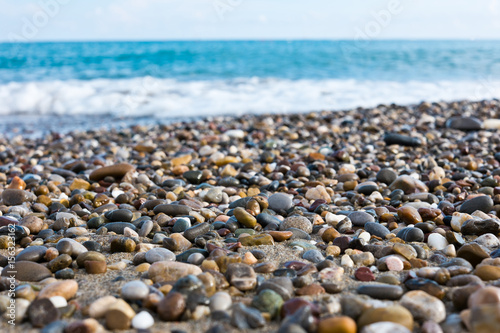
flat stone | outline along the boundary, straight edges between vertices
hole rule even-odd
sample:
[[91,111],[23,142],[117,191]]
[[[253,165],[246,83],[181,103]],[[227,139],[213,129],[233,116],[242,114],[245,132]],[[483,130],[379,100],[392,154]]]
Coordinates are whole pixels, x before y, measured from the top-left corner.
[[113,165],[102,167],[95,170],[88,176],[91,181],[98,181],[103,179],[109,176],[113,177],[116,179],[121,178],[127,173],[136,169],[133,166],[127,163],[121,163]]
[[318,328],[318,333],[329,333],[333,332],[338,333],[357,333],[357,326],[354,320],[347,316],[339,316],[337,317],[332,317],[323,319],[319,321]]
[[25,202],[31,202],[35,201],[36,197],[35,195],[31,193],[24,190],[18,189],[5,189],[2,193],[2,199],[4,204],[8,206],[14,206],[21,205]]
[[274,245],[274,240],[272,236],[268,234],[258,234],[253,236],[241,237],[239,240],[243,246],[250,246],[269,245]]
[[492,209],[494,204],[493,201],[490,196],[486,195],[483,195],[464,201],[460,207],[460,212],[463,213],[471,214],[477,210],[481,211],[485,213],[489,213]]
[[78,242],[73,239],[67,238],[61,238],[57,243],[56,248],[59,252],[61,254],[67,254],[75,258],[82,253],[87,252],[87,248]]
[[47,250],[47,248],[43,246],[30,246],[20,252],[15,258],[16,261],[29,261],[38,262],[42,260]]
[[400,299],[403,294],[403,290],[400,286],[390,285],[372,284],[370,285],[363,285],[357,288],[358,295],[359,294],[367,295],[373,298],[379,299],[383,299],[396,300]]
[[167,204],[162,204],[155,206],[153,210],[155,214],[163,213],[170,216],[176,216],[189,215],[191,208],[187,206],[183,205]]
[[500,231],[500,221],[493,219],[480,220],[472,219],[467,219],[461,226],[460,231],[465,235],[482,235],[490,233],[493,234],[498,234]]
[[238,207],[234,209],[234,215],[238,222],[248,228],[253,228],[257,225],[257,221],[256,218],[246,211],[243,207]]
[[202,270],[198,267],[194,265],[189,264],[180,262],[166,261],[160,261],[152,264],[148,271],[149,278],[158,283],[172,281],[176,281],[182,277],[186,276],[190,274],[195,275],[201,274]]
[[35,235],[39,233],[42,230],[43,226],[43,220],[36,216],[32,215],[29,215],[25,217],[20,221],[19,225],[27,227],[30,231],[30,233]]
[[354,276],[355,276],[357,280],[365,282],[375,281],[375,277],[374,275],[368,267],[359,267],[355,272]]
[[489,281],[496,280],[500,279],[500,266],[486,265],[478,265],[475,270],[474,274],[480,278],[484,281]]
[[403,135],[395,133],[388,133],[386,134],[385,134],[383,139],[387,146],[388,145],[399,145],[413,147],[421,146],[422,144],[421,140],[418,138]]
[[368,222],[364,225],[364,229],[371,235],[374,235],[383,239],[385,239],[386,236],[391,233],[386,227],[376,222]]
[[34,262],[28,261],[20,261],[12,264],[14,267],[10,267],[11,265],[6,266],[2,271],[2,276],[9,276],[14,275],[17,280],[24,281],[38,282],[44,279],[53,276],[49,269],[42,265]]
[[45,286],[40,292],[38,296],[39,299],[44,298],[49,298],[53,297],[58,296],[64,297],[64,299],[69,300],[75,296],[78,290],[78,283],[74,280],[67,280],[61,281],[51,283]]
[[448,128],[460,130],[465,131],[477,131],[483,128],[483,124],[481,120],[475,117],[465,117],[455,116],[457,117],[452,117],[447,120],[446,123],[446,127]]
[[119,209],[115,210],[109,211],[105,213],[105,217],[111,222],[128,222],[132,221],[133,215],[133,214],[130,210],[126,209]]
[[194,241],[196,237],[200,236],[206,233],[210,230],[210,224],[206,223],[203,223],[196,225],[187,229],[184,233],[183,236],[192,243]]

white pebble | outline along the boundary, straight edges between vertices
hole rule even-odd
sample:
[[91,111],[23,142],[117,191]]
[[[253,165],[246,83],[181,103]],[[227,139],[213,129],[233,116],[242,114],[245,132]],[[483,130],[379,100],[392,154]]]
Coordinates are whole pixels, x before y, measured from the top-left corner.
[[132,326],[136,329],[147,329],[153,326],[154,322],[154,318],[146,311],[142,311],[137,314],[137,316],[136,314],[132,320]]
[[68,305],[66,300],[64,297],[60,296],[52,296],[54,297],[50,297],[49,299],[53,304],[56,308],[60,308],[64,307]]
[[428,245],[431,249],[440,250],[444,249],[445,247],[449,245],[449,244],[445,237],[437,233],[432,233],[428,238]]

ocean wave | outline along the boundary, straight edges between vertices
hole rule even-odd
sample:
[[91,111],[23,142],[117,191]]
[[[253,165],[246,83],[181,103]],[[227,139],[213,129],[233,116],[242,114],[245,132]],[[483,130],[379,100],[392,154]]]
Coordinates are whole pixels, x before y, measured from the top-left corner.
[[273,78],[245,78],[226,80],[182,81],[171,79],[162,79],[149,77],[127,79],[101,79],[87,80],[12,82],[0,85],[0,115],[35,114],[95,115],[104,113],[121,116],[148,116],[160,118],[201,116],[225,114],[239,115],[247,113],[282,113],[348,109],[356,107],[371,107],[381,104],[411,104],[423,101],[481,100],[500,97],[500,80],[466,81],[439,81],[433,82],[413,81],[403,82],[391,81],[326,79],[322,80],[293,80]]

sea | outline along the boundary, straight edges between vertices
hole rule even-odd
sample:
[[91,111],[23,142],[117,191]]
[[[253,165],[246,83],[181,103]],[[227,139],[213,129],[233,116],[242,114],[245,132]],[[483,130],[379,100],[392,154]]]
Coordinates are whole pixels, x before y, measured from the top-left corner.
[[500,97],[500,41],[419,41],[397,40],[386,41],[352,40],[320,41],[314,40],[256,41],[185,41],[0,43],[0,114],[3,124],[19,123],[36,125],[40,117],[47,119],[80,119],[79,127],[107,116],[123,119],[127,122],[230,115],[307,112],[325,110],[339,110],[393,103],[407,105],[427,101],[480,100]]

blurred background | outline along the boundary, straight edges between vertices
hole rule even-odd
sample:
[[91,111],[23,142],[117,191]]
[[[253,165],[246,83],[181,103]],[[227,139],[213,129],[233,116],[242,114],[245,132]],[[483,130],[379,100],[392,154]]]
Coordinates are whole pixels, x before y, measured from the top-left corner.
[[64,0],[12,1],[0,0],[0,113],[5,120],[26,121],[32,117],[61,115],[87,118],[94,115],[154,119],[219,115],[239,115],[247,113],[281,113],[344,109],[394,103],[406,104],[467,99],[476,100],[500,97],[500,4],[497,0],[476,1],[384,0],[342,2],[323,0],[298,1],[288,0],[158,0],[86,1]]

